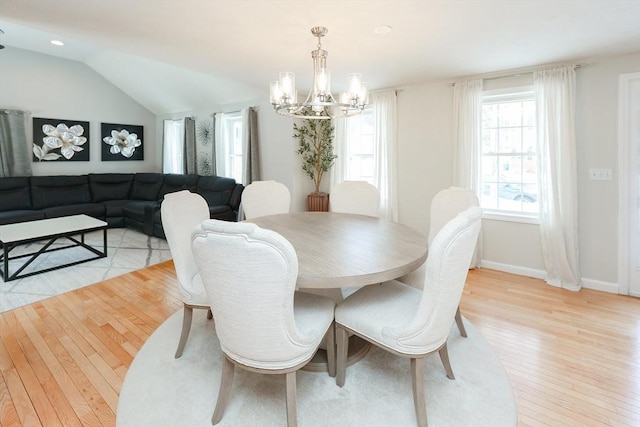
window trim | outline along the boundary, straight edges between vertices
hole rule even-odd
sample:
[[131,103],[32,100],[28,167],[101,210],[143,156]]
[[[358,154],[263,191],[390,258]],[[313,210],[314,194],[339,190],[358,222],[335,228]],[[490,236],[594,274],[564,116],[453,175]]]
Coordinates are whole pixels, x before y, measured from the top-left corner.
[[[490,103],[499,103],[513,101],[520,101],[526,98],[529,98],[535,101],[536,96],[533,85],[521,86],[506,88],[487,90],[482,92],[481,97],[481,106]],[[540,215],[539,211],[535,213],[483,208],[483,219],[521,223],[540,224]],[[478,157],[477,162],[480,171],[480,165],[482,161],[482,147],[480,146],[477,153]],[[480,193],[482,184],[480,175],[478,175],[478,184],[477,197],[482,198]],[[478,143],[482,144],[481,138]],[[535,156],[540,156],[537,152]]]

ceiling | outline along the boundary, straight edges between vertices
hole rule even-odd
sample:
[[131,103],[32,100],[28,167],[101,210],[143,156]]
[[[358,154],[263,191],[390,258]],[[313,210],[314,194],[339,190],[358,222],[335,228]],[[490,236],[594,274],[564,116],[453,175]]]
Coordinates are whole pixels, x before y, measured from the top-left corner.
[[[2,0],[0,7],[0,44],[39,52],[84,62],[153,112],[159,115],[251,100],[267,96],[269,81],[277,79],[279,71],[295,71],[300,92],[311,84],[311,53],[318,43],[309,30],[315,26],[326,26],[329,30],[322,47],[329,52],[328,65],[331,71],[333,93],[343,89],[348,72],[360,72],[372,89],[399,87],[422,82],[580,59],[595,56],[640,52],[640,0],[539,0],[377,1],[335,0],[314,1],[222,0]],[[373,30],[382,24],[394,28],[388,34],[378,34]],[[65,41],[65,46],[57,47],[48,43],[53,37]]]

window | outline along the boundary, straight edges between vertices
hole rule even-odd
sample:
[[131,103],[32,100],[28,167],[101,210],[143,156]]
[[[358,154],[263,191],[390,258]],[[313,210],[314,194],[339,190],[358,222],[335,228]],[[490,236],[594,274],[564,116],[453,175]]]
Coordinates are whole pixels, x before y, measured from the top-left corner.
[[163,147],[163,173],[184,173],[184,140],[183,119],[177,120],[164,120]]
[[217,116],[216,122],[219,122],[219,137],[216,142],[216,150],[217,156],[216,163],[218,175],[234,178],[238,183],[242,183],[243,179],[243,136],[242,115],[240,111],[233,113],[224,113]]
[[346,156],[344,168],[344,180],[365,181],[376,186],[376,169],[373,110],[369,109],[365,109],[362,114],[350,118],[347,129],[346,148]]
[[484,92],[482,100],[482,134],[480,156],[480,176],[479,195],[482,208],[491,213],[511,213],[535,217],[539,213],[538,196],[538,176],[537,171],[538,161],[536,137],[536,118],[534,94],[532,89],[512,90],[508,93]]

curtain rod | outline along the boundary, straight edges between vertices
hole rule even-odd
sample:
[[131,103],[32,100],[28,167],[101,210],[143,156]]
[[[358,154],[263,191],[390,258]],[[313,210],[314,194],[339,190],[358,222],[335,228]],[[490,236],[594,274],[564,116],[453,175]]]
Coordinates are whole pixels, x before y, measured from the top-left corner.
[[[468,80],[472,78],[478,78],[484,80],[493,80],[512,77],[518,76],[524,74],[529,74],[541,69],[558,67],[570,65],[572,64],[561,64],[550,64],[543,66],[527,67],[507,70],[499,72],[487,73],[468,77],[463,80]],[[579,69],[585,67],[589,65],[588,63],[579,63],[577,64],[573,64],[574,70]],[[456,82],[452,82],[452,86],[456,86]],[[463,81],[462,79],[459,81]]]

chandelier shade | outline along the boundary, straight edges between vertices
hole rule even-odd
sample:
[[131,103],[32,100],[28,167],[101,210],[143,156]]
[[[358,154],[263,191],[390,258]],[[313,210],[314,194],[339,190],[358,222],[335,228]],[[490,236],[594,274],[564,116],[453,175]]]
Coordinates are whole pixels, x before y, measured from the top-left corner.
[[313,79],[310,91],[304,102],[299,102],[295,82],[295,72],[281,72],[277,81],[270,82],[270,101],[277,113],[288,116],[310,119],[329,119],[350,116],[361,113],[368,102],[368,89],[366,84],[362,82],[362,76],[358,73],[348,74],[347,79],[347,91],[340,93],[337,101],[331,93],[331,76],[326,64],[328,52],[322,49],[321,39],[327,34],[328,30],[324,27],[313,27],[310,32],[318,39],[317,49],[311,52],[313,63]]

